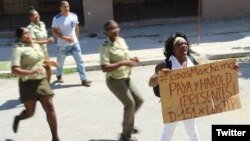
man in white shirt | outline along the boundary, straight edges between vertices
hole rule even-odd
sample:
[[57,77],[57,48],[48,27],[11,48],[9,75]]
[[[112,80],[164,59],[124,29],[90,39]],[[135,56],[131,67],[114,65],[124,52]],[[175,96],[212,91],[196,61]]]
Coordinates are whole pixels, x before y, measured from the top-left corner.
[[69,53],[70,54],[73,55],[75,61],[77,66],[77,69],[79,73],[81,81],[83,86],[89,86],[93,82],[89,80],[87,80],[85,68],[83,58],[82,60],[82,55],[80,45],[78,40],[79,36],[79,28],[78,23],[79,23],[77,15],[71,12],[70,11],[70,7],[68,2],[66,1],[61,1],[60,4],[60,10],[61,12],[54,17],[52,23],[52,32],[55,37],[57,37],[58,54],[57,61],[59,65],[56,70],[57,80],[58,82],[62,83],[64,82],[62,78],[63,66],[65,59]]

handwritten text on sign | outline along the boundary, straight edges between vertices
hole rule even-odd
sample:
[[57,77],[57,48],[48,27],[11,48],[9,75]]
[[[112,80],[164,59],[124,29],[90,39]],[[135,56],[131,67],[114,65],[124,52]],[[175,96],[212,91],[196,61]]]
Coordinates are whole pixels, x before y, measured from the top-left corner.
[[233,69],[236,63],[236,59],[226,59],[228,60],[219,61],[207,64],[190,67],[174,70],[168,73],[159,72],[158,78],[160,87],[160,93],[161,97],[163,118],[165,123],[188,119],[208,115],[223,112],[240,108],[241,106],[239,96],[238,82],[237,71]]

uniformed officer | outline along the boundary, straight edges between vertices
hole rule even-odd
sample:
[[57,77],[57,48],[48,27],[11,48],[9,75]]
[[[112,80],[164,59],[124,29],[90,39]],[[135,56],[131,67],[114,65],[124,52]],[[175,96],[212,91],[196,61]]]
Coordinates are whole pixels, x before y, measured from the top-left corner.
[[106,83],[111,92],[119,99],[124,106],[123,127],[122,133],[121,134],[120,141],[135,141],[136,139],[130,136],[132,133],[136,133],[139,131],[134,128],[134,116],[137,111],[141,106],[143,102],[143,99],[140,94],[136,87],[130,78],[131,72],[132,67],[136,65],[139,61],[137,57],[129,57],[129,51],[128,46],[123,38],[119,36],[119,31],[120,29],[117,23],[113,20],[110,20],[105,23],[104,27],[105,33],[107,36],[107,40],[105,41],[100,49],[100,62],[102,71],[106,73]]
[[21,27],[16,30],[16,35],[20,42],[13,50],[12,55],[12,61],[11,66],[12,74],[19,76],[19,89],[20,99],[24,105],[25,109],[21,113],[15,117],[13,125],[13,130],[16,134],[19,122],[32,116],[33,116],[35,110],[36,102],[39,100],[43,108],[46,113],[47,120],[51,130],[52,136],[53,141],[59,141],[57,130],[57,121],[53,103],[52,101],[52,97],[54,94],[46,78],[46,74],[45,69],[43,65],[53,66],[55,67],[58,65],[57,62],[49,60],[44,60],[45,56],[39,44],[32,43],[32,38],[29,30],[25,27]]
[[[45,59],[48,60],[49,60],[49,55],[47,47],[47,44],[51,43],[55,42],[54,41],[53,37],[48,38],[48,35],[45,24],[44,22],[40,21],[40,16],[38,12],[32,7],[30,7],[29,10],[29,18],[31,22],[28,26],[27,26],[31,33],[32,37],[35,42],[40,44],[45,56]],[[47,79],[50,84],[51,76],[51,68],[47,65],[45,66],[44,66],[46,70]]]

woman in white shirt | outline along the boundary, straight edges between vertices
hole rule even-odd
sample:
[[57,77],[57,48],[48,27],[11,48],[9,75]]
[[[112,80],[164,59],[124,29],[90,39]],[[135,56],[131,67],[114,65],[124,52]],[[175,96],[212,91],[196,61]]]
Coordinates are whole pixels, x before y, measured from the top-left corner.
[[[156,65],[155,73],[150,77],[149,84],[150,87],[157,87],[158,85],[158,77],[157,75],[159,71],[163,71],[167,73],[172,69],[176,69],[180,68],[189,67],[197,64],[197,63],[194,58],[190,55],[190,50],[186,35],[182,33],[176,33],[176,34],[168,38],[168,40],[166,41],[164,54],[166,58],[166,60],[165,61],[160,63]],[[197,129],[196,124],[195,118],[191,119],[187,119],[182,121],[188,134],[189,138],[190,141],[200,141]],[[170,123],[165,123],[164,126],[162,134],[161,141],[171,141],[173,137],[174,131],[176,127],[178,122],[174,122]],[[171,62],[171,66],[168,65],[168,62]]]

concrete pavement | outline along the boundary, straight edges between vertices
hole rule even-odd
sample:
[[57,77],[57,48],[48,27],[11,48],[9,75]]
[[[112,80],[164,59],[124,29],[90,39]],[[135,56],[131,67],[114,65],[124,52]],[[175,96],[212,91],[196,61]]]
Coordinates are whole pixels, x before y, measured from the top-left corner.
[[[105,83],[105,74],[98,70],[97,71],[88,71],[88,77],[93,81],[93,85],[89,88],[80,86],[79,75],[75,73],[63,76],[66,82],[60,85],[56,83],[52,83],[52,86],[56,95],[53,99],[57,113],[59,134],[62,141],[116,141],[118,138],[121,131],[122,113],[123,109],[122,105],[108,89]],[[40,104],[38,102],[34,116],[21,122],[17,134],[12,133],[12,125],[14,116],[19,113],[24,109],[22,104],[19,103],[18,98],[18,88],[16,78],[11,79],[0,79],[0,83],[1,87],[0,92],[1,96],[0,101],[0,141],[50,141],[51,137],[45,114]],[[135,126],[141,130],[140,134],[136,134],[135,137],[140,141],[159,141],[160,139],[163,126],[161,111],[161,103],[159,103],[159,98],[155,97],[151,88],[147,85],[149,76],[153,73],[154,65],[149,65],[147,66],[143,66],[135,67],[131,77],[144,98],[145,101],[142,107],[136,115]],[[250,115],[249,111],[250,103],[250,99],[249,90],[250,92],[249,81],[250,76],[249,69],[249,60],[240,61],[239,85],[242,108],[235,110],[208,116],[197,118],[197,124],[200,136],[202,141],[211,141],[211,125],[216,124],[250,124]],[[174,141],[187,141],[188,137],[186,132],[182,123],[179,123],[174,134]]]
[[[167,23],[162,25],[148,26],[139,27],[131,28],[122,28],[121,32],[121,36],[125,38],[133,56],[137,56],[141,61],[141,65],[147,65],[154,64],[160,60],[164,59],[162,52],[163,52],[164,42],[168,36],[178,31],[186,33],[191,44],[191,48],[196,52],[200,54],[202,58],[215,59],[219,59],[231,57],[244,57],[249,56],[250,52],[250,19],[239,19],[235,20],[215,21],[205,22],[201,22],[199,43],[198,41],[197,32],[196,22],[180,23]],[[86,70],[95,70],[99,69],[99,53],[98,55],[99,48],[105,38],[102,31],[94,33],[81,33],[80,42],[86,66]],[[1,75],[10,73],[10,66],[11,52],[12,46],[10,46],[13,42],[14,38],[0,38],[0,73]],[[55,60],[57,55],[56,46],[55,44],[50,44],[48,48],[51,59]],[[68,56],[65,62],[65,68],[75,68],[76,66],[72,56]],[[96,35],[93,37],[89,35]]]
[[[250,19],[234,20],[201,23],[201,33],[200,44],[197,46],[196,27],[196,23],[171,24],[122,29],[121,35],[125,37],[131,50],[132,55],[138,56],[141,61],[141,65],[149,65],[134,68],[132,77],[142,94],[145,100],[143,107],[136,115],[136,126],[142,130],[140,134],[135,135],[139,141],[159,141],[161,136],[162,126],[161,105],[158,98],[153,95],[152,89],[147,86],[147,82],[154,69],[154,64],[163,58],[162,51],[166,37],[177,31],[181,31],[187,34],[192,46],[193,50],[201,54],[201,58],[216,59],[230,57],[249,56],[250,30]],[[90,38],[88,33],[82,33],[80,42],[83,50],[83,56],[88,70],[97,70],[95,71],[88,71],[88,77],[93,81],[93,85],[89,88],[80,86],[80,81],[77,73],[69,74],[64,76],[65,82],[60,85],[56,83],[51,84],[55,93],[54,102],[58,119],[59,134],[62,141],[116,141],[121,131],[122,109],[122,105],[106,87],[104,74],[98,70],[99,60],[98,49],[104,38],[101,32],[97,32],[97,37]],[[18,89],[16,77],[9,79],[0,79],[0,141],[47,141],[51,140],[50,134],[45,115],[40,104],[37,104],[35,115],[31,118],[21,122],[18,133],[14,134],[11,129],[14,116],[23,110],[23,105],[18,102]],[[211,141],[211,124],[250,124],[249,107],[250,107],[249,82],[250,75],[249,70],[249,58],[246,59],[240,62],[239,85],[242,108],[240,109],[219,114],[202,117],[197,119],[199,133],[202,141]],[[0,50],[0,74],[9,74],[9,65],[11,46],[2,43]],[[187,135],[182,124],[177,127],[175,134],[174,140],[179,141],[184,141],[188,140]],[[48,49],[52,59],[56,58],[56,49],[55,44],[51,44]],[[71,56],[66,59],[65,67],[74,68],[75,64]],[[56,78],[53,74],[52,81]],[[1,43],[7,39],[2,39]]]

